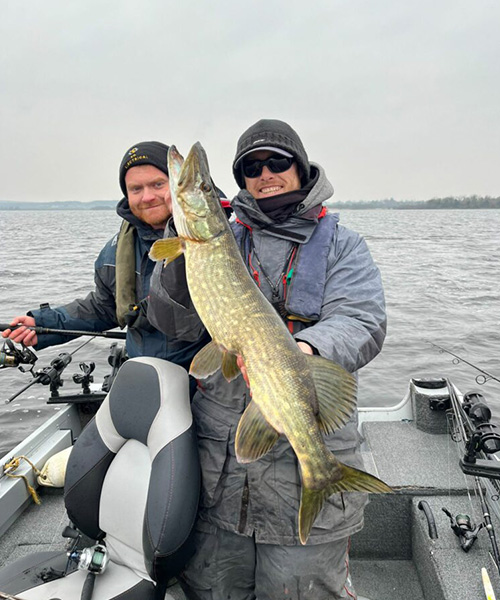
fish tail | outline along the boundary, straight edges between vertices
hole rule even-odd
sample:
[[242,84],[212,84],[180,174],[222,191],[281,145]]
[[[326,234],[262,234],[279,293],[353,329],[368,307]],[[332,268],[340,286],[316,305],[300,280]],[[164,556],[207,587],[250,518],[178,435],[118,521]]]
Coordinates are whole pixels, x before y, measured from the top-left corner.
[[360,492],[379,493],[387,493],[392,492],[391,488],[377,477],[365,472],[338,462],[336,467],[341,469],[341,478],[336,473],[336,481],[327,485],[322,489],[317,490],[309,488],[303,484],[299,512],[299,536],[302,544],[306,543],[312,527],[315,520],[321,510],[326,499],[335,493],[356,491]]

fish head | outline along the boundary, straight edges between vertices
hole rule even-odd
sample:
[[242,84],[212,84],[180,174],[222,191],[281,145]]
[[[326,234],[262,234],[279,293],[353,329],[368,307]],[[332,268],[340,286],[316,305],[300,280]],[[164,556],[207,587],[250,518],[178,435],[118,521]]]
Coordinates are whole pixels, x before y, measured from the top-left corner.
[[217,192],[210,175],[207,157],[202,145],[198,142],[192,147],[184,162],[174,145],[170,147],[168,153],[168,163],[172,201],[172,212],[177,233],[182,238],[203,242],[218,236],[223,230],[228,228],[228,223]]

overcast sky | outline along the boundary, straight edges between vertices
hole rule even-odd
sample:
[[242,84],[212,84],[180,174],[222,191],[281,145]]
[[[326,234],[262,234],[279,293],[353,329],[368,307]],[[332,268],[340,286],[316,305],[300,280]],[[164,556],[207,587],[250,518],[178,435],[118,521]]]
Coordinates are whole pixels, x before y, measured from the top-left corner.
[[118,166],[125,151],[137,141],[153,139],[176,145],[184,155],[198,139],[208,152],[213,179],[231,197],[238,191],[230,170],[238,136],[259,118],[278,118],[288,121],[300,134],[311,160],[323,165],[335,188],[336,201],[389,198],[422,200],[449,195],[500,195],[500,1],[426,0],[411,3],[400,0],[177,0],[80,0],[0,0],[0,200],[74,200],[119,199]]

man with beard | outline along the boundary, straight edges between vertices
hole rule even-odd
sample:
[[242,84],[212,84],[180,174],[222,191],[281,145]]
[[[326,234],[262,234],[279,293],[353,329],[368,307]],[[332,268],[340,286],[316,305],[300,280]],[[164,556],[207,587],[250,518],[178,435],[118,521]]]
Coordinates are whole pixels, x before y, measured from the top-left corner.
[[117,206],[117,213],[123,219],[120,230],[104,247],[95,262],[95,290],[82,299],[77,299],[63,306],[52,308],[47,304],[42,304],[39,309],[30,311],[25,315],[14,317],[10,324],[19,328],[3,331],[2,336],[39,350],[46,347],[63,343],[74,337],[52,334],[39,336],[27,327],[34,326],[55,329],[79,330],[100,332],[117,327],[127,327],[126,350],[129,357],[143,356],[160,357],[188,368],[192,358],[208,339],[202,337],[195,341],[184,341],[167,336],[153,326],[147,319],[147,306],[151,276],[155,265],[148,256],[151,245],[163,237],[166,224],[171,215],[171,202],[167,162],[168,145],[155,141],[135,143],[125,154],[119,167],[119,183],[124,196]]

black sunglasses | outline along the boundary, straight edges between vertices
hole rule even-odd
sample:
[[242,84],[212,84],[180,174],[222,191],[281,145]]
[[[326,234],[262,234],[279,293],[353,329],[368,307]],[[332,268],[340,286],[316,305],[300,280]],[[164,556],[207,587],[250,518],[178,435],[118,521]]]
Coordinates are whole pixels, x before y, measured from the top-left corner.
[[260,160],[256,159],[252,160],[242,160],[242,170],[245,177],[252,178],[260,177],[264,166],[267,166],[272,173],[280,173],[290,169],[294,161],[293,157],[278,156],[274,155],[264,160]]

